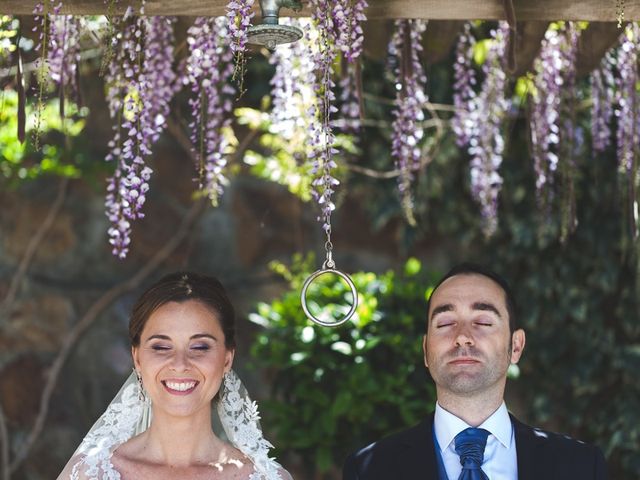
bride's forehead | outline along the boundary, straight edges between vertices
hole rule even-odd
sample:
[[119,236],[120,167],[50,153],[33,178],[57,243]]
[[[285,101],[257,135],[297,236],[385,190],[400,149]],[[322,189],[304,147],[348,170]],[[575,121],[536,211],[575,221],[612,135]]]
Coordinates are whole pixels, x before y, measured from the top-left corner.
[[143,331],[170,330],[181,331],[185,333],[192,329],[221,331],[221,326],[217,314],[209,307],[201,302],[193,300],[182,302],[169,302],[162,305],[152,312],[145,324]]

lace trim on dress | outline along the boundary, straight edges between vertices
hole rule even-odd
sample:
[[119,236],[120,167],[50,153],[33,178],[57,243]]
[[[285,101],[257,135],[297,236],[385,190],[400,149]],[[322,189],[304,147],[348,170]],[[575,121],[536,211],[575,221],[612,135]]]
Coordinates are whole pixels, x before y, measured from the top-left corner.
[[255,471],[248,480],[283,480],[280,474],[281,466],[273,459],[268,456],[269,450],[274,446],[264,438],[259,422],[260,418],[257,402],[251,400],[239,378],[232,369],[224,377],[224,389],[218,403],[217,411],[226,434],[230,442],[253,462]]
[[[117,447],[148,428],[151,420],[151,405],[147,397],[142,394],[136,375],[132,373],[104,413],[93,426],[85,437],[67,466],[72,465],[69,476],[69,480],[121,480],[120,474],[116,471],[111,462],[112,456]],[[259,422],[260,417],[257,403],[252,401],[238,376],[231,370],[224,376],[224,384],[217,407],[221,423],[230,443],[247,456],[253,464],[253,471],[248,480],[286,480],[291,478],[267,452],[274,446],[264,438]]]

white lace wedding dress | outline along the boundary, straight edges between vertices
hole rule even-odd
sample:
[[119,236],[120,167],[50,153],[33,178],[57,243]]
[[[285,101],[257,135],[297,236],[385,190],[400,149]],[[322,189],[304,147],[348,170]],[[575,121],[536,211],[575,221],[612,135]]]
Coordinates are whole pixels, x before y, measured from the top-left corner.
[[[121,445],[134,436],[146,430],[151,422],[151,406],[146,397],[142,395],[136,376],[132,373],[105,412],[92,427],[57,480],[121,480],[121,475],[114,467],[111,460],[114,451]],[[290,474],[268,455],[272,445],[263,437],[259,422],[259,414],[257,404],[250,399],[241,381],[232,370],[224,378],[224,389],[217,404],[218,416],[230,443],[244,454],[253,463],[253,471],[246,480],[292,480]]]

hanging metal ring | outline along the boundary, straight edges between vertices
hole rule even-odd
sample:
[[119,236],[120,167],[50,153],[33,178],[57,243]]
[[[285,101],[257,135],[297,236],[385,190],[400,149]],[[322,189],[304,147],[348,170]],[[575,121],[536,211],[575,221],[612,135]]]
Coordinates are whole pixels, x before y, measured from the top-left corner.
[[[304,283],[301,292],[301,304],[305,314],[309,320],[319,325],[329,327],[335,327],[343,324],[349,320],[354,314],[357,308],[358,300],[357,290],[351,278],[346,274],[331,267],[327,268],[327,262],[325,262],[322,269],[316,271],[309,276]],[[314,280],[320,276],[328,273],[335,274],[342,278],[348,285],[352,293],[353,299],[353,303],[348,313],[340,320],[333,322],[328,322],[320,319],[313,315],[308,308],[306,297],[307,289]]]

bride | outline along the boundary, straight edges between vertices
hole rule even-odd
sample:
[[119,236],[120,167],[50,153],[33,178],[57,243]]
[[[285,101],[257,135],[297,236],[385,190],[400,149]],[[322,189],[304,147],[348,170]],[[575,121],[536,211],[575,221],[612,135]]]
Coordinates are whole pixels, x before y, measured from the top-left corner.
[[[258,421],[257,405],[250,400],[242,384],[232,369],[235,347],[234,309],[219,281],[210,277],[189,273],[175,273],[163,278],[144,293],[133,308],[129,329],[134,367],[134,371],[104,413],[92,428],[65,467],[57,480],[144,480],[183,479],[291,480],[289,473],[267,455],[271,445],[263,438]],[[212,427],[212,406],[216,407],[218,416],[228,440],[224,441],[215,434]]]

